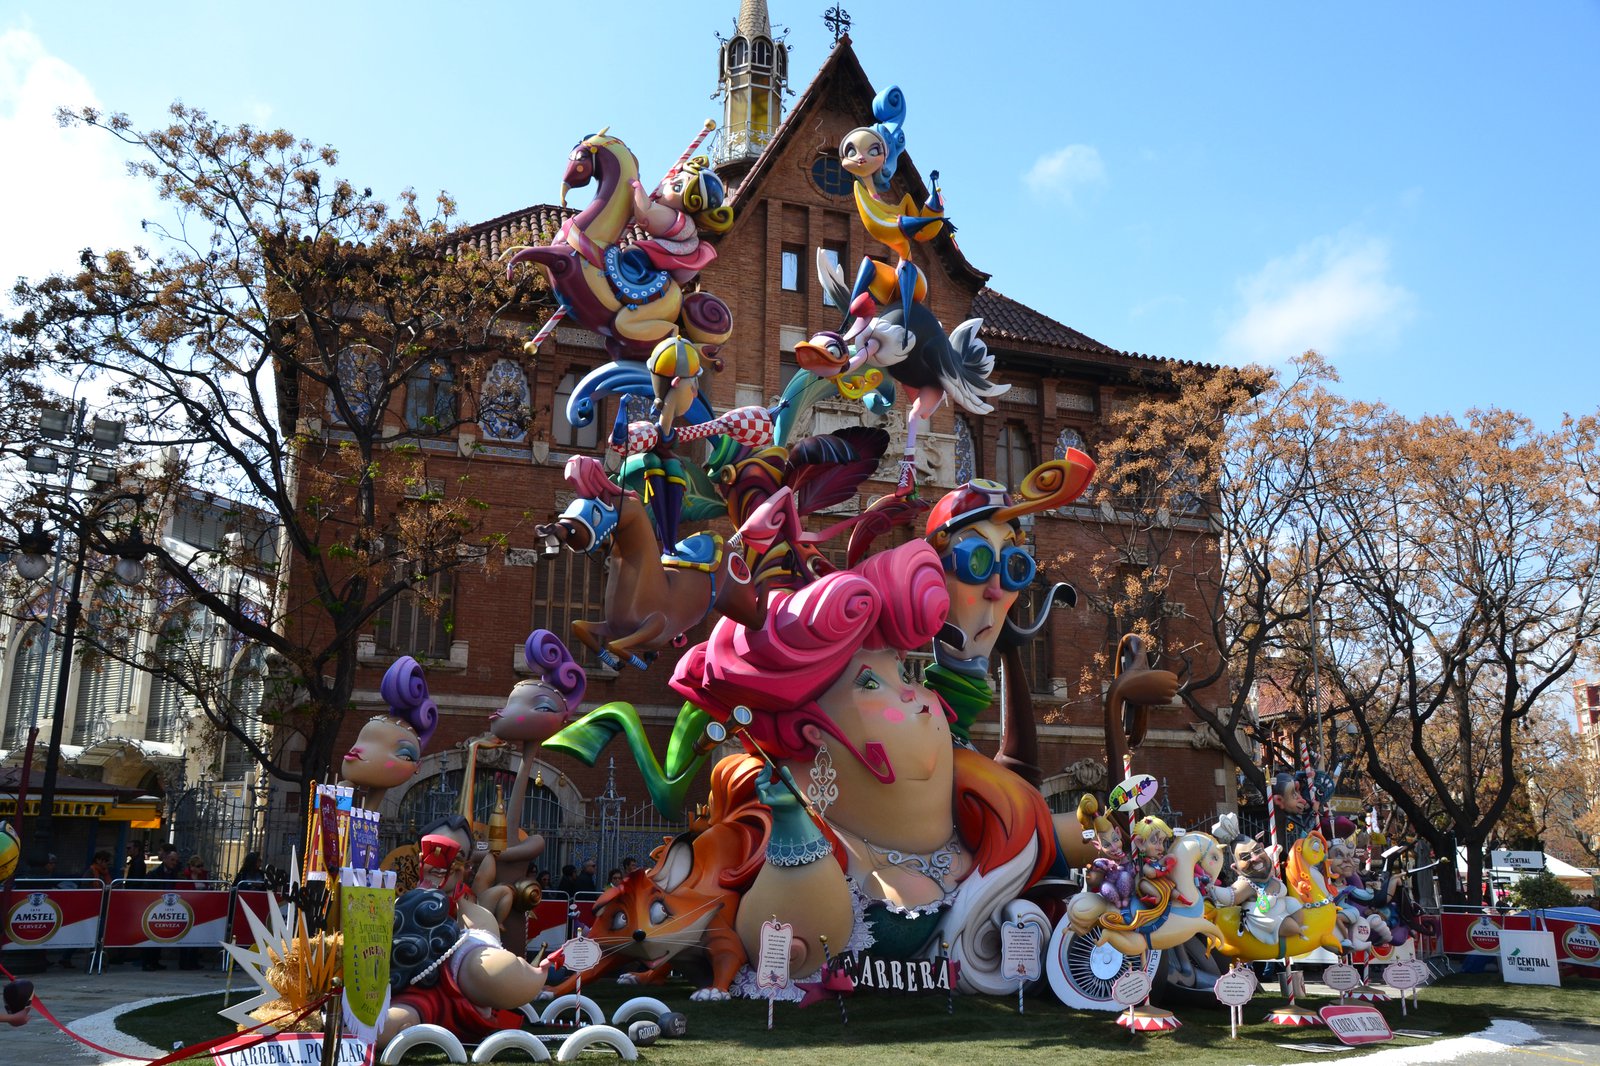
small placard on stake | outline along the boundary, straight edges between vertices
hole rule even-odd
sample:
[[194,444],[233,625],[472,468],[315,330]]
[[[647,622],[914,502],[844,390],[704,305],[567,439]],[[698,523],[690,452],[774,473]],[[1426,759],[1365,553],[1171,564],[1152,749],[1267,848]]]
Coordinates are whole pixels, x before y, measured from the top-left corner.
[[759,943],[760,947],[756,974],[758,988],[768,990],[768,1030],[773,1029],[773,1005],[777,991],[787,987],[790,982],[790,948],[793,936],[793,924],[778,922],[775,917],[762,924]]
[[1018,1003],[1019,1013],[1024,1012],[1023,999],[1026,982],[1038,980],[1042,974],[1041,951],[1041,937],[1038,927],[1007,920],[1002,926],[1002,971],[1007,977],[1018,981]]

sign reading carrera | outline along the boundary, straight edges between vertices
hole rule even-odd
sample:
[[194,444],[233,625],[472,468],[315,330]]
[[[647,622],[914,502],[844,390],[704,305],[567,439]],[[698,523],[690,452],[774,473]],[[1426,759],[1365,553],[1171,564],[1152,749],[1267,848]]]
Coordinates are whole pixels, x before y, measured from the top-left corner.
[[[280,1033],[263,1040],[251,1034],[218,1046],[212,1050],[213,1066],[322,1066],[325,1039],[322,1033],[302,1034]],[[367,1060],[367,1046],[358,1039],[347,1036],[342,1039],[334,1061],[340,1066],[361,1066]]]
[[1333,1034],[1344,1044],[1354,1046],[1391,1040],[1394,1035],[1383,1015],[1375,1007],[1359,1005],[1339,1005],[1324,1007],[1318,1013]]
[[844,969],[854,982],[857,988],[906,993],[949,992],[957,975],[957,967],[949,958],[942,956],[919,960],[903,960],[876,958],[864,952],[849,952],[842,957]]

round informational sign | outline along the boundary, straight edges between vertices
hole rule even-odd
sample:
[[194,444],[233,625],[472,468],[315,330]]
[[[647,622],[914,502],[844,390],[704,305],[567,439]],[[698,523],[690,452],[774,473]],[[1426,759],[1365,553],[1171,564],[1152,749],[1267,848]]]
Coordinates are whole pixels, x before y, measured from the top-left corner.
[[1392,987],[1404,991],[1415,987],[1420,983],[1411,963],[1394,963],[1385,967],[1383,974],[1383,981]]
[[578,972],[586,971],[599,964],[602,957],[601,945],[595,940],[582,937],[567,940],[562,948],[562,963],[567,969]]
[[1220,976],[1214,984],[1214,993],[1220,1002],[1229,1006],[1242,1006],[1250,1001],[1257,989],[1257,983],[1251,971],[1240,969],[1230,971]]
[[1149,995],[1151,988],[1151,979],[1144,970],[1131,970],[1114,982],[1111,989],[1113,1000],[1126,1006],[1141,1002]]
[[1126,779],[1113,788],[1108,797],[1108,805],[1125,812],[1143,807],[1154,798],[1159,788],[1159,784],[1153,776],[1146,774],[1136,774]]
[[1361,981],[1358,971],[1352,966],[1348,964],[1334,964],[1327,967],[1323,973],[1323,980],[1332,989],[1337,992],[1346,992],[1360,985]]
[[1091,951],[1089,961],[1092,974],[1102,980],[1112,980],[1123,968],[1126,958],[1123,954],[1109,943],[1102,942]]

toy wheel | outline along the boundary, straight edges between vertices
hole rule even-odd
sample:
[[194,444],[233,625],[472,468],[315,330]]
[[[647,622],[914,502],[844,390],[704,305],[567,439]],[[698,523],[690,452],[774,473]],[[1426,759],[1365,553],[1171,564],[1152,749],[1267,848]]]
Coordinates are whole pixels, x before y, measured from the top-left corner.
[[1091,970],[1090,955],[1101,939],[1101,931],[1098,927],[1085,934],[1076,934],[1064,918],[1053,933],[1046,956],[1046,973],[1053,992],[1066,1006],[1091,1010],[1119,1011],[1123,1008],[1111,998],[1111,987],[1115,980],[1133,967],[1135,960],[1125,957],[1121,968],[1111,978],[1100,978]]

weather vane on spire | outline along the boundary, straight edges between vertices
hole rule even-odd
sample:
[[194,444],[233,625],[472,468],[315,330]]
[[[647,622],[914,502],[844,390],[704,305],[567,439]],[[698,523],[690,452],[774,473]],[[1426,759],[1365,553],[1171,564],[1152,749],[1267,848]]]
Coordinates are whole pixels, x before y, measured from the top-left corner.
[[834,43],[837,44],[841,38],[847,34],[851,26],[851,18],[841,5],[836,3],[833,7],[827,10],[822,17],[833,36]]

